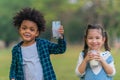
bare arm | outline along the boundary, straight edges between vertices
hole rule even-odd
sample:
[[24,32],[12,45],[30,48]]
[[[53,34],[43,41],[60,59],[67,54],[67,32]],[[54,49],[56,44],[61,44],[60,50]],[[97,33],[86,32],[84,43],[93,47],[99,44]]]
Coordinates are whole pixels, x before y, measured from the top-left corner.
[[82,62],[78,69],[80,73],[84,73],[88,62],[93,59],[94,55],[93,57],[93,54],[87,54],[87,55]]
[[97,55],[96,55],[95,59],[99,61],[107,74],[113,74],[113,67],[109,65],[111,64],[108,64],[99,54]]
[[113,72],[113,70],[111,66],[104,60],[102,60],[101,63],[103,67],[107,74],[112,74]]
[[82,75],[85,71],[87,63],[85,60],[85,58],[80,65],[79,64],[78,70]]
[[76,73],[78,74],[78,71],[80,75],[83,75],[85,72],[87,64],[92,58],[93,60],[93,55],[91,54],[87,54],[87,56],[85,58],[81,57],[79,57],[79,63],[76,69]]

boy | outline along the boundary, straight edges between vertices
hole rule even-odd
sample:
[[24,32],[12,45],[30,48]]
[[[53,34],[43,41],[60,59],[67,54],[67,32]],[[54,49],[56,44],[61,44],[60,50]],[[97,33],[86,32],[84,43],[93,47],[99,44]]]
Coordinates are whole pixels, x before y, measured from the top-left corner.
[[45,30],[45,23],[44,16],[38,11],[34,9],[28,8],[24,8],[13,17],[13,22],[15,27],[16,26],[20,35],[22,39],[22,41],[15,46],[13,47],[12,52],[12,59],[10,71],[10,80],[56,80],[56,78],[50,59],[50,54],[53,54],[64,53],[66,49],[66,43],[63,36],[62,36],[64,33],[63,26],[60,27],[58,31],[61,35],[59,39],[58,40],[58,44],[53,43],[47,40],[38,38],[38,37],[41,33],[41,32]]

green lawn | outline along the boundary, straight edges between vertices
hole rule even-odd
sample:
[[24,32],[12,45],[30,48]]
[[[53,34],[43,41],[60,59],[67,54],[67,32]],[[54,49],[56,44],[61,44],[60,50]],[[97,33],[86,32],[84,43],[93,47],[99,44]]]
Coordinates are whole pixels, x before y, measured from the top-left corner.
[[[54,69],[57,76],[57,80],[79,80],[79,79],[75,74],[75,69],[78,58],[79,52],[81,51],[81,47],[79,46],[68,46],[67,49],[66,53],[61,55],[51,55],[51,58]],[[4,50],[0,50],[0,80],[9,80],[8,77],[9,73],[9,69],[11,61],[11,51],[10,49],[6,49]],[[120,78],[120,63],[119,65],[120,57],[119,59],[120,55],[120,50],[116,51],[115,48],[113,51],[112,49],[112,54],[115,60],[116,70],[117,72],[114,78],[114,80],[119,80]]]
[[8,77],[9,73],[9,69],[11,61],[11,53],[10,49],[6,49],[4,50],[0,50],[0,80],[9,80]]

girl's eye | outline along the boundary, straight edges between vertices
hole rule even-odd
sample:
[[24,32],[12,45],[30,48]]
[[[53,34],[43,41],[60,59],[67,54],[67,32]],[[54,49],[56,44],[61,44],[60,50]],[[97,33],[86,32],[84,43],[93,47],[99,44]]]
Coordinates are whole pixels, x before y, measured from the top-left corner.
[[100,39],[98,36],[96,39]]
[[96,39],[100,39],[102,37],[97,36],[99,37],[96,37]]

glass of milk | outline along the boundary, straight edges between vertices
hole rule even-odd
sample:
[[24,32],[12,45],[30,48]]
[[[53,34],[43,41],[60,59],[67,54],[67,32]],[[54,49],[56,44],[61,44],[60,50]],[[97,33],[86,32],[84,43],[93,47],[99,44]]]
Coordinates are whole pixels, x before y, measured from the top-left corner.
[[[99,65],[99,62],[93,59],[94,60],[90,60],[90,65],[94,67]],[[90,50],[90,52],[89,50],[90,54],[97,54],[97,51],[95,50]]]
[[58,31],[59,27],[60,29],[61,23],[60,21],[52,21],[52,28],[53,38],[54,38],[58,39],[61,35]]

